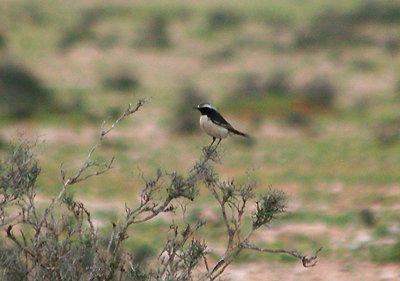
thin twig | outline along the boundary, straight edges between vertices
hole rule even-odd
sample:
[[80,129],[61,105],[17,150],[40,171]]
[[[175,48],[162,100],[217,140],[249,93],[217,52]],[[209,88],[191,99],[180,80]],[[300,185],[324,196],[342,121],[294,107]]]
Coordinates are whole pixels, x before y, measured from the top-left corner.
[[149,101],[149,99],[141,99],[137,102],[136,107],[132,109],[132,105],[130,104],[123,114],[106,130],[103,129],[105,121],[102,122],[99,139],[96,143],[90,150],[85,160],[78,171],[75,176],[66,179],[66,175],[61,163],[60,170],[63,182],[61,190],[57,196],[51,200],[50,204],[45,210],[42,217],[35,234],[36,239],[39,235],[42,227],[45,222],[48,215],[53,209],[56,203],[60,201],[66,191],[67,186],[80,182],[89,178],[95,176],[102,174],[106,172],[110,169],[114,159],[114,156],[103,170],[97,171],[91,174],[81,177],[81,175],[90,167],[94,165],[90,163],[90,159],[96,148],[100,145],[104,138],[121,120],[130,115],[138,111],[143,105]]
[[291,250],[281,249],[276,250],[261,248],[258,247],[250,244],[246,242],[246,243],[243,244],[244,248],[253,250],[261,252],[272,253],[281,253],[290,255],[301,260],[303,264],[304,267],[313,267],[317,264],[318,260],[318,256],[316,255],[324,248],[322,247],[321,247],[317,250],[313,256],[309,257],[307,255],[303,255],[299,253],[295,250]]
[[110,252],[111,247],[114,237],[116,226],[116,224],[114,223],[112,223],[113,228],[112,230],[112,234],[111,232],[109,243],[107,248],[107,252]]

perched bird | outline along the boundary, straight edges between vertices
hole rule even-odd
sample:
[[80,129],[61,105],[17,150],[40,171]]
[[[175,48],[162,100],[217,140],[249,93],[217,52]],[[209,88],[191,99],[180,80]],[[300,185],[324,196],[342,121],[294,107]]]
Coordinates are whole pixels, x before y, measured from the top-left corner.
[[217,112],[216,108],[209,103],[202,103],[197,106],[192,108],[199,110],[201,114],[200,121],[200,126],[202,130],[214,139],[210,145],[211,147],[217,138],[219,139],[216,148],[224,137],[225,138],[230,134],[234,134],[246,137],[248,137],[248,135],[239,131],[235,129]]

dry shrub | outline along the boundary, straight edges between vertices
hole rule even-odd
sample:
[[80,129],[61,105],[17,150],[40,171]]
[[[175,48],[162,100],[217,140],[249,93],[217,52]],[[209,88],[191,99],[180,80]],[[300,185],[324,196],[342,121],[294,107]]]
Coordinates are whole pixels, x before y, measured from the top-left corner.
[[[8,158],[1,162],[0,177],[0,225],[8,243],[0,243],[0,280],[100,280],[200,280],[217,280],[242,251],[254,251],[289,255],[300,260],[304,267],[314,266],[317,261],[317,253],[310,257],[293,250],[260,248],[251,242],[253,233],[263,226],[268,226],[273,219],[277,219],[286,209],[286,197],[283,192],[271,189],[258,195],[255,191],[256,183],[249,178],[247,184],[239,185],[232,180],[221,181],[213,166],[213,159],[219,159],[220,155],[216,147],[204,147],[202,155],[186,173],[169,172],[164,169],[158,168],[153,176],[143,177],[143,186],[137,202],[126,202],[125,212],[117,221],[112,223],[112,229],[103,234],[94,226],[90,212],[83,203],[76,199],[67,192],[74,184],[81,183],[107,172],[112,168],[114,158],[104,162],[93,160],[93,155],[109,133],[125,118],[135,113],[142,107],[146,100],[140,100],[134,107],[130,105],[114,123],[106,128],[104,122],[100,131],[99,138],[78,170],[72,174],[68,174],[60,167],[61,187],[57,196],[48,201],[43,209],[38,207],[36,196],[37,184],[36,180],[41,171],[38,162],[32,151],[32,144],[25,142],[13,148]],[[133,251],[127,248],[124,242],[128,239],[128,231],[138,225],[180,209],[185,217],[185,211],[198,195],[200,184],[204,185],[217,205],[222,218],[220,224],[224,226],[225,234],[219,241],[225,245],[226,251],[210,260],[206,240],[199,237],[199,229],[205,227],[205,219],[191,224],[184,218],[179,222],[171,223],[168,233],[160,233],[160,237],[165,243],[161,251],[151,262],[147,263],[149,248],[145,245],[137,247]]]

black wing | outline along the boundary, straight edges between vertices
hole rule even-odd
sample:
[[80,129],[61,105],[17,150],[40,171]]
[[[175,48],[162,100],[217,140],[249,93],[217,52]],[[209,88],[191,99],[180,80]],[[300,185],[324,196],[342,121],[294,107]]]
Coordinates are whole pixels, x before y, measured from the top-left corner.
[[210,112],[207,115],[211,121],[215,124],[225,128],[228,129],[229,132],[246,137],[250,137],[248,135],[237,130],[232,127],[217,111],[214,110]]
[[211,121],[215,124],[225,128],[229,130],[232,130],[233,128],[218,112],[213,110],[214,111],[209,112],[208,116]]

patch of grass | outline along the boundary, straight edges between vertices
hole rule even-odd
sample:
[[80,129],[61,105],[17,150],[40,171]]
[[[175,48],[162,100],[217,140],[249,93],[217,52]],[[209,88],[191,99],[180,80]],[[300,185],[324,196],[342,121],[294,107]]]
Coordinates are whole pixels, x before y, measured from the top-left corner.
[[134,256],[134,260],[136,264],[141,264],[145,262],[150,258],[154,256],[155,256],[156,252],[153,246],[149,244],[141,244],[143,245],[139,245],[133,249]]
[[305,189],[301,196],[305,202],[316,202],[314,203],[320,202],[328,203],[328,204],[336,201],[338,196],[337,194],[333,194],[331,193],[327,194],[326,192],[322,191],[317,188],[313,187],[307,187],[309,188]]
[[201,218],[202,209],[200,208],[192,208],[190,211],[188,216],[187,219],[189,222],[194,223],[200,220]]
[[[140,224],[136,225],[131,229],[130,234],[131,239],[127,242],[134,248],[138,247],[141,244],[151,244],[156,247],[163,245],[164,241],[160,240],[159,233],[164,233],[169,230],[169,224],[161,219],[156,221],[148,223]],[[147,233],[147,235],[143,235],[143,233]]]
[[400,260],[400,241],[399,241],[393,245],[373,245],[369,246],[369,257],[372,261],[380,263],[398,263]]
[[381,224],[377,226],[374,232],[374,237],[378,238],[377,239],[385,237],[387,237],[390,233],[387,226],[385,224]]
[[356,211],[348,211],[344,213],[338,213],[334,215],[330,214],[321,213],[321,212],[317,213],[304,211],[299,211],[295,212],[289,212],[281,216],[281,221],[292,222],[296,222],[313,223],[322,222],[328,224],[326,225],[344,227],[350,225],[359,225],[360,221]]
[[110,140],[105,141],[102,145],[104,148],[108,148],[114,150],[112,151],[122,152],[127,151],[130,147],[126,141],[118,139],[112,141]]
[[119,215],[117,212],[110,210],[105,210],[99,209],[94,212],[94,216],[99,218],[103,221],[110,222],[116,222],[117,218],[118,220]]
[[[304,184],[315,184],[319,182],[331,182],[340,181],[346,184],[393,184],[400,180],[400,176],[397,172],[400,166],[399,150],[399,145],[395,144],[391,146],[383,147],[372,141],[361,138],[348,138],[336,137],[338,138],[314,140],[300,138],[270,140],[263,146],[262,163],[268,167],[274,167],[279,166],[279,169],[268,170],[268,177],[264,179],[272,183],[282,182],[298,182]],[[380,162],[376,162],[378,158]]]
[[366,59],[356,59],[351,62],[352,67],[354,70],[365,71],[372,71],[376,70],[377,66],[376,62],[372,60]]

